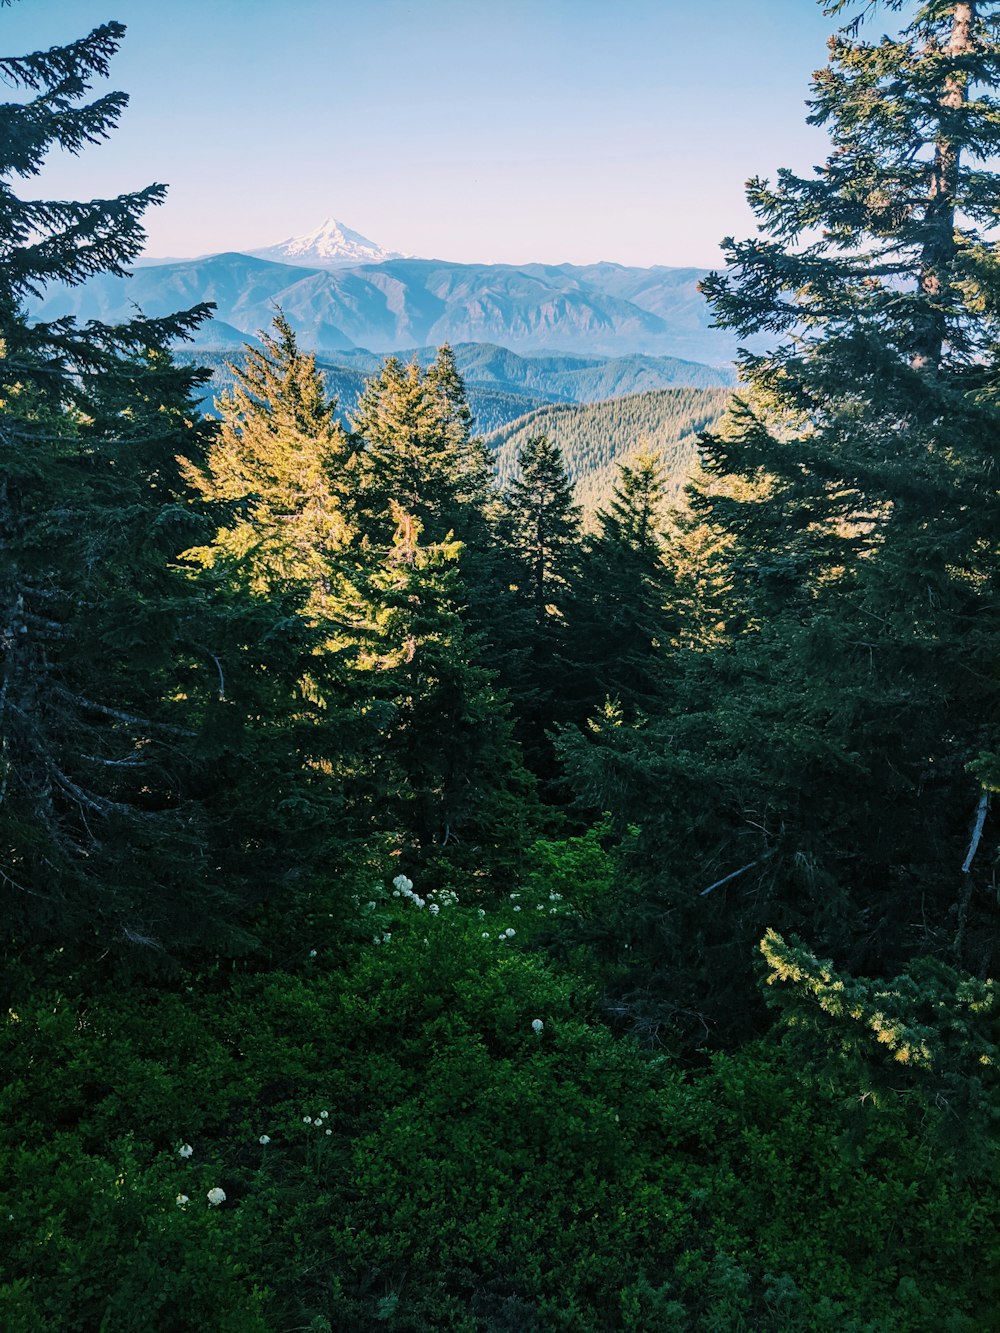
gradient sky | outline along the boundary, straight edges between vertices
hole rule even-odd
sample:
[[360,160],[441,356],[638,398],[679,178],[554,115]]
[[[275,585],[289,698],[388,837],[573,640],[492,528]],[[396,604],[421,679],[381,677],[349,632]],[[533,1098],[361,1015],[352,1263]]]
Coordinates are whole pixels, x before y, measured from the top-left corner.
[[784,165],[805,171],[825,157],[826,136],[803,123],[810,73],[825,60],[825,41],[834,24],[813,0],[283,0],[83,0],[19,0],[0,11],[0,52],[15,54],[63,43],[114,17],[129,27],[108,85],[128,92],[132,102],[112,140],[73,159],[60,154],[21,193],[77,198],[113,195],[158,180],[171,185],[167,204],[147,214],[150,256],[184,256],[265,245],[306,231],[332,215],[391,250],[464,262],[589,262],[604,259],[628,264],[715,265],[722,236],[754,232],[741,187],[746,178]]

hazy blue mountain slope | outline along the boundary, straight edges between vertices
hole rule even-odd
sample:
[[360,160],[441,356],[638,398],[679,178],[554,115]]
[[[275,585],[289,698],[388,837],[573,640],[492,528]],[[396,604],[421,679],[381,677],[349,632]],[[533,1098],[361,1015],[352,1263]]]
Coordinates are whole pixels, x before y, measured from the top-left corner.
[[[331,269],[309,268],[231,252],[187,261],[138,267],[131,279],[98,276],[77,287],[52,290],[32,310],[47,319],[67,314],[113,321],[127,317],[136,307],[154,316],[205,300],[216,302],[216,321],[249,336],[269,324],[279,305],[305,346],[325,352],[361,348],[379,351],[463,343],[496,344],[518,352],[613,357],[641,354],[728,363],[735,355],[736,341],[728,334],[711,328],[708,307],[696,288],[703,270],[662,268],[640,269],[613,265],[476,265],[409,259]],[[203,334],[202,345],[220,346],[219,329]]]

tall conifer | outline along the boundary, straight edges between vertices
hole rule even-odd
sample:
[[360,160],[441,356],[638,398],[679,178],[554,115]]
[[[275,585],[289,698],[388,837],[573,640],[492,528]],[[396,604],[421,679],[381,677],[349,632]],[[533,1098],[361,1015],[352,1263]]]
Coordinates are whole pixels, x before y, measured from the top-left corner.
[[[848,967],[887,975],[918,953],[934,953],[985,969],[995,931],[995,901],[989,888],[994,830],[982,781],[995,782],[996,652],[1000,642],[996,390],[996,175],[989,166],[1000,144],[1000,108],[993,93],[1000,70],[1000,6],[987,0],[922,3],[904,33],[869,43],[854,22],[831,39],[829,65],[815,76],[811,121],[829,129],[834,145],[825,165],[807,178],[786,171],[748,186],[761,234],[753,241],[725,243],[730,267],[704,284],[720,322],[744,334],[772,333],[774,350],[742,359],[743,388],[725,429],[704,438],[704,475],[690,499],[712,562],[703,583],[715,602],[703,636],[674,662],[676,704],[664,721],[637,734],[615,726],[568,750],[579,780],[596,804],[615,803],[624,820],[641,822],[644,855],[660,867],[641,912],[654,940],[665,925],[678,957],[717,959],[713,982],[684,1002],[708,1004],[728,1023],[736,1013],[730,982],[766,926],[797,930]],[[870,9],[843,1],[827,9],[862,19]]]
[[165,194],[160,184],[113,199],[80,203],[18,198],[13,182],[36,176],[52,148],[74,153],[109,136],[128,101],[121,92],[86,101],[90,83],[104,76],[125,29],[112,22],[67,46],[0,61],[3,76],[24,98],[0,108],[4,129],[0,171],[5,183],[0,200],[0,446],[2,450],[0,601],[3,655],[0,715],[2,746],[3,841],[0,862],[8,926],[40,938],[151,941],[184,938],[219,911],[222,894],[201,874],[206,855],[203,822],[188,798],[196,771],[196,713],[212,696],[215,669],[204,643],[196,594],[167,562],[195,533],[173,457],[202,447],[194,390],[204,375],[172,364],[166,348],[205,317],[207,306],[162,319],[136,318],[122,325],[28,320],[24,301],[50,283],[77,284],[97,273],[122,274],[143,243],[142,213]]

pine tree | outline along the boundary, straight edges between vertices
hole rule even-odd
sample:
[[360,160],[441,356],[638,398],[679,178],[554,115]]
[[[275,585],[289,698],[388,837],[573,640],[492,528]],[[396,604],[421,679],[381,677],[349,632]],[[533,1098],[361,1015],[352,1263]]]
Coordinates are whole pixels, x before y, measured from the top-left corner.
[[530,438],[518,455],[519,474],[508,490],[503,531],[513,562],[514,593],[511,622],[521,645],[520,660],[513,663],[511,692],[528,765],[545,780],[552,780],[555,771],[552,748],[546,732],[574,716],[567,689],[571,672],[567,620],[579,574],[581,512],[574,502],[559,449],[544,436]]
[[[986,804],[977,773],[994,770],[998,576],[994,536],[998,523],[996,374],[996,244],[981,230],[994,222],[997,178],[988,165],[1000,141],[1000,110],[992,93],[1000,60],[998,4],[935,1],[921,5],[905,33],[867,45],[852,24],[831,40],[829,65],[816,76],[811,120],[832,132],[832,156],[811,179],[781,171],[774,186],[758,178],[748,188],[762,234],[753,241],[726,244],[729,268],[704,284],[720,322],[741,332],[789,335],[768,354],[742,357],[743,388],[725,429],[704,438],[704,477],[690,497],[712,564],[701,580],[715,604],[704,635],[672,662],[675,702],[665,719],[639,733],[611,725],[568,751],[577,779],[599,806],[612,800],[625,820],[642,823],[641,854],[662,868],[633,909],[648,929],[652,952],[688,960],[676,975],[694,978],[693,954],[713,962],[710,985],[675,986],[671,1003],[707,1007],[725,1024],[736,1012],[733,987],[762,929],[796,930],[849,968],[886,975],[927,952],[986,968],[995,928]],[[669,921],[670,947],[653,923]]]
[[202,874],[206,855],[202,820],[185,798],[197,767],[196,716],[211,697],[214,666],[202,645],[197,596],[168,559],[191,540],[197,522],[184,505],[174,457],[179,451],[198,453],[203,432],[193,401],[201,373],[173,365],[166,348],[205,318],[207,306],[162,319],[137,318],[123,325],[28,320],[24,301],[50,282],[78,283],[99,272],[122,274],[143,243],[142,213],[163,197],[163,186],[89,203],[18,199],[11,179],[34,177],[53,147],[74,153],[109,136],[128,99],[116,92],[86,103],[90,81],[104,76],[125,29],[108,23],[68,46],[0,62],[4,78],[27,97],[3,106],[0,297],[0,446],[2,452],[0,600],[3,650],[0,719],[2,747],[3,843],[0,854],[8,927],[25,937],[85,943],[93,933],[105,941],[188,938],[220,910],[221,894]]
[[363,660],[378,616],[369,601],[367,581],[378,558],[361,542],[355,517],[357,460],[312,356],[301,351],[288,321],[279,312],[271,332],[259,332],[259,346],[246,346],[244,365],[231,365],[235,387],[219,401],[220,427],[202,463],[185,463],[184,475],[216,525],[210,541],[184,554],[202,569],[198,585],[213,596],[217,613],[225,624],[226,662],[240,680],[228,726],[214,730],[215,760],[238,786],[240,767],[251,761],[258,775],[255,790],[244,793],[239,806],[215,815],[236,847],[252,828],[260,878],[280,883],[292,876],[306,893],[319,873],[328,876],[356,844],[372,834],[373,801],[382,809],[384,774],[375,781],[385,709],[380,714]]
[[424,544],[420,522],[396,504],[392,507],[396,527],[392,546],[370,570],[366,590],[374,615],[369,636],[363,644],[360,666],[370,668],[372,696],[388,706],[379,759],[382,785],[377,822],[382,831],[392,831],[409,852],[426,860],[444,856],[482,874],[500,872],[521,858],[535,817],[534,795],[513,740],[508,703],[487,660],[483,639],[468,622],[462,568],[463,546],[454,540]]
[[200,555],[206,565],[229,564],[245,588],[257,596],[290,596],[308,618],[321,619],[336,612],[336,594],[343,554],[352,539],[349,474],[354,462],[350,445],[336,415],[336,403],[328,400],[313,356],[301,352],[287,319],[279,312],[274,321],[274,333],[259,332],[260,347],[246,346],[244,366],[231,365],[235,387],[218,402],[222,425],[203,466],[188,465],[185,475],[202,499],[225,507],[229,520]]
[[491,470],[483,446],[471,433],[471,414],[450,347],[441,347],[434,363],[425,371],[414,361],[405,367],[394,357],[388,359],[379,375],[368,381],[351,423],[364,448],[360,458],[363,531],[374,540],[385,541],[392,531],[391,506],[395,502],[421,523],[426,540],[434,542],[446,539],[449,533],[463,541],[481,539],[484,510],[491,498]]
[[578,594],[572,615],[573,661],[582,705],[587,712],[611,698],[629,714],[651,707],[661,692],[664,650],[677,631],[672,572],[667,564],[664,505],[666,485],[662,463],[652,454],[641,454],[618,466],[618,475],[608,506],[596,512],[597,530],[586,543]]
[[372,696],[387,708],[382,757],[383,796],[378,802],[404,842],[422,857],[446,855],[474,863],[490,848],[491,863],[519,854],[534,815],[534,798],[512,738],[502,677],[508,628],[500,611],[510,580],[502,574],[504,555],[494,536],[496,502],[488,460],[479,441],[471,436],[471,415],[450,348],[444,347],[427,371],[390,359],[367,387],[353,423],[361,449],[354,496],[362,539],[357,552],[356,585],[369,618],[359,662],[370,667]]

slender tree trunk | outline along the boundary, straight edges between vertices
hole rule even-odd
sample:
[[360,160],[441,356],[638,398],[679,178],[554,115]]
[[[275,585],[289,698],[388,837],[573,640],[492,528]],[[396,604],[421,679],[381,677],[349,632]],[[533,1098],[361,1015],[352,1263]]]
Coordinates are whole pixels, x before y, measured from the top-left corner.
[[[960,161],[956,120],[968,98],[969,77],[965,72],[957,71],[948,76],[940,101],[939,129],[930,172],[924,223],[925,236],[921,256],[919,290],[927,304],[917,329],[912,364],[915,369],[936,373],[940,363],[947,334],[946,306],[955,254],[954,228]],[[972,50],[976,0],[957,0],[953,7],[952,29],[948,44],[942,49],[945,55],[960,56]]]

